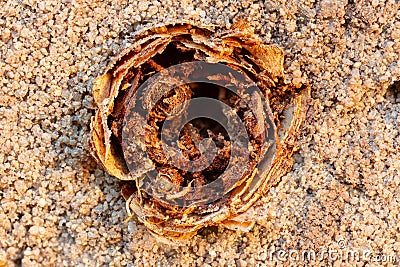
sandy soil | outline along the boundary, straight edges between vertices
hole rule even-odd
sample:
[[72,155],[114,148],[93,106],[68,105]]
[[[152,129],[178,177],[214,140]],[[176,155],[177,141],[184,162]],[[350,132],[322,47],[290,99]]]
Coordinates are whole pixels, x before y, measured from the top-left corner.
[[[66,0],[60,1],[10,0],[0,2],[0,266],[169,266],[174,265],[209,266],[302,265],[327,266],[399,264],[400,256],[400,133],[400,91],[388,87],[400,78],[400,8],[394,0],[306,2],[302,0],[259,2],[232,0],[215,3],[209,0],[157,1],[94,1]],[[103,172],[89,156],[87,142],[89,119],[92,113],[91,84],[108,59],[127,45],[127,36],[141,26],[180,19],[190,20],[197,24],[213,24],[228,28],[238,15],[248,19],[265,42],[280,45],[286,52],[285,66],[288,82],[306,82],[311,85],[313,99],[294,167],[264,200],[266,217],[248,233],[212,228],[204,230],[186,246],[176,247],[158,244],[135,219],[124,223],[127,216],[117,180]],[[310,262],[302,258],[313,251]]]

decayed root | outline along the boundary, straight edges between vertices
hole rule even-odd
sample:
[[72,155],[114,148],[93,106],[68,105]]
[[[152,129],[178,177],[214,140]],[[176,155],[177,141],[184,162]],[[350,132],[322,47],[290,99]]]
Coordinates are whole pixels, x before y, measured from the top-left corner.
[[[165,242],[181,243],[194,235],[202,226],[223,225],[231,229],[249,230],[260,215],[255,208],[259,199],[268,192],[292,166],[291,156],[296,148],[296,138],[303,122],[310,88],[305,86],[298,88],[284,84],[283,61],[283,51],[278,47],[264,44],[250,30],[238,25],[231,30],[213,33],[214,29],[182,24],[156,27],[136,33],[131,41],[132,45],[109,64],[103,75],[96,77],[93,88],[93,96],[98,109],[91,120],[91,143],[94,157],[108,173],[124,181],[122,193],[126,200],[129,218],[135,213],[154,236]],[[164,154],[159,126],[173,117],[185,116],[187,108],[184,104],[194,97],[206,96],[223,102],[238,114],[249,136],[249,163],[243,167],[247,170],[231,184],[228,179],[220,179],[223,196],[216,199],[210,199],[214,193],[200,188],[219,179],[227,167],[230,155],[239,149],[233,146],[226,133],[215,125],[205,120],[189,123],[182,130],[177,145],[188,158],[200,165],[206,161],[198,145],[204,134],[198,129],[205,126],[209,137],[215,144],[216,156],[210,166],[203,170],[192,172],[175,167]],[[238,81],[232,73],[208,76],[209,81],[219,81],[221,86],[207,87],[200,83],[195,83],[178,86],[167,94],[159,96],[163,86],[176,83],[178,78],[169,76],[152,84],[150,77],[175,65],[200,61],[210,64],[222,64],[244,75],[249,82]],[[156,170],[159,181],[186,188],[182,191],[171,191],[164,200],[157,197],[158,189],[146,188],[146,174]],[[174,205],[170,200],[179,198],[184,199],[190,196],[203,200],[186,205]],[[139,101],[137,105],[148,112],[147,118],[132,110],[132,99]],[[252,82],[259,88],[260,93],[250,93],[247,88]],[[239,94],[233,94],[222,87],[237,86]],[[241,173],[239,161],[231,173],[233,177]],[[189,66],[182,70],[188,78],[195,70]],[[130,136],[130,147],[124,147],[124,136]],[[268,133],[270,139],[266,142],[260,137],[262,133]],[[138,96],[139,87],[148,82],[142,94]],[[207,149],[212,149],[211,142],[202,144]]]

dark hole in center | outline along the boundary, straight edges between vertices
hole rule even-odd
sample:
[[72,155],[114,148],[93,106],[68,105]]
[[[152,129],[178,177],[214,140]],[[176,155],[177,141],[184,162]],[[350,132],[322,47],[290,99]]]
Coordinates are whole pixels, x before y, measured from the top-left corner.
[[[221,154],[217,152],[211,165],[205,169],[201,171],[194,172],[179,170],[180,175],[185,179],[181,186],[187,186],[191,184],[194,186],[199,186],[213,182],[223,174],[228,166],[231,154],[231,142],[228,132],[223,126],[228,124],[228,120],[223,109],[223,103],[236,111],[236,113],[241,120],[249,116],[250,107],[242,101],[240,96],[228,89],[215,83],[197,82],[187,84],[192,92],[191,99],[200,98],[211,98],[221,102],[220,107],[214,105],[213,107],[205,105],[202,109],[215,118],[217,116],[218,120],[211,119],[204,116],[193,119],[184,127],[190,128],[202,139],[207,138],[211,138]],[[163,68],[167,68],[171,66],[186,62],[190,62],[195,60],[194,55],[199,52],[191,48],[184,47],[178,40],[173,40],[166,48],[163,52],[153,57],[152,59],[158,67],[154,69],[154,65],[148,64],[143,66],[143,71],[149,73],[156,72]],[[180,148],[181,152],[189,159],[194,160],[202,155],[187,141],[187,152],[184,151],[186,146]],[[150,156],[155,164],[156,169],[162,169],[168,166],[162,161],[156,161],[160,157],[155,154],[154,157]],[[174,129],[179,131],[179,140],[185,139],[189,139],[188,130]],[[158,129],[163,129],[165,121],[161,120],[156,122]],[[250,138],[252,138],[251,133],[252,129],[245,128]],[[161,131],[158,131],[158,138],[163,139],[161,136]],[[221,75],[227,75],[227,73],[221,73]],[[188,116],[191,117],[190,110]],[[193,80],[197,77],[191,77]],[[171,141],[175,138],[170,138]]]
[[[242,105],[238,107],[239,96],[227,88],[214,84],[202,82],[188,83],[192,92],[191,99],[195,102],[195,98],[213,99],[220,103],[216,105],[201,105],[196,108],[191,109],[192,101],[188,106],[186,115],[190,118],[195,118],[188,122],[180,129],[171,128],[171,133],[178,130],[179,136],[179,142],[181,142],[180,151],[188,160],[197,160],[202,154],[196,144],[190,140],[193,136],[197,140],[201,140],[205,138],[211,138],[217,148],[214,159],[211,165],[201,171],[191,172],[192,171],[178,170],[184,179],[182,186],[187,186],[191,184],[194,186],[200,186],[216,180],[224,173],[229,164],[231,152],[231,141],[227,129],[223,126],[229,123],[223,108],[224,104],[232,109],[235,109],[239,117],[243,120],[243,115],[249,107]],[[159,137],[168,145],[172,145],[174,138],[168,140],[161,136],[161,131],[165,126],[169,130],[170,125],[165,125],[166,120],[162,120],[157,122]],[[180,116],[174,118],[170,121],[177,120],[179,126]],[[163,98],[155,105],[162,104]],[[157,168],[164,168],[163,163]],[[199,116],[199,114],[206,114],[206,116]],[[168,93],[166,97],[174,94]]]
[[[211,138],[221,153],[217,153],[211,165],[200,172],[190,172],[182,173],[185,179],[185,182],[183,186],[186,186],[195,179],[202,179],[204,184],[207,184],[217,179],[226,169],[229,163],[231,153],[225,154],[221,152],[230,140],[228,132],[222,125],[228,123],[222,109],[222,105],[218,106],[206,106],[202,107],[203,111],[207,113],[210,117],[216,117],[221,119],[218,121],[207,117],[197,117],[197,114],[190,114],[197,111],[189,108],[188,116],[192,116],[197,118],[191,120],[189,123],[196,131],[201,138]],[[231,99],[234,94],[224,87],[209,83],[198,82],[196,83],[190,83],[189,85],[192,91],[192,99],[200,98],[201,97],[214,99],[229,105],[228,100]],[[192,157],[191,160],[197,159],[196,157]],[[182,132],[179,137],[183,137]],[[198,182],[196,186],[200,186]]]

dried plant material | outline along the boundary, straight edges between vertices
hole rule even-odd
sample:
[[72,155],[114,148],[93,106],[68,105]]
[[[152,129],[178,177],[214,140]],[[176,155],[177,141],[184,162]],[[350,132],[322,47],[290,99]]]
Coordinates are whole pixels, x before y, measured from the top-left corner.
[[256,203],[292,166],[291,156],[296,148],[296,139],[304,119],[309,90],[306,86],[299,88],[284,83],[283,52],[279,47],[263,44],[259,38],[241,24],[228,31],[213,33],[211,29],[184,24],[163,26],[138,32],[133,38],[131,47],[110,63],[104,74],[95,79],[93,90],[97,110],[91,121],[93,155],[108,173],[124,181],[122,193],[127,202],[128,214],[134,213],[158,239],[167,242],[181,243],[193,236],[202,226],[221,225],[232,229],[248,230],[261,215]]

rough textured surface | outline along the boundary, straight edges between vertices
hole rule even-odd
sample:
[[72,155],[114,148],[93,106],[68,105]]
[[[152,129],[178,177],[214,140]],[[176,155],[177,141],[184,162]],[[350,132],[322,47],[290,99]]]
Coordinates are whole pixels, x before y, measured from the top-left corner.
[[[291,169],[293,152],[297,150],[296,141],[306,117],[310,95],[310,87],[304,85],[300,88],[284,84],[283,51],[278,46],[264,45],[258,36],[251,33],[241,19],[227,33],[217,29],[200,28],[190,24],[166,25],[134,34],[131,47],[114,59],[104,74],[95,78],[92,89],[97,113],[91,118],[90,143],[93,156],[106,172],[123,181],[121,192],[125,199],[128,214],[134,213],[139,222],[144,224],[156,238],[169,244],[183,244],[201,229],[210,226],[225,226],[229,229],[247,231],[253,228],[255,220],[263,216],[264,212],[257,213],[253,206],[263,206],[255,203]],[[192,122],[194,118],[200,119],[202,124]],[[203,119],[208,116],[216,125]],[[208,135],[202,135],[201,130],[208,130]]]
[[[369,265],[378,265],[400,255],[400,195],[398,190],[400,183],[400,97],[398,89],[387,89],[395,81],[400,79],[400,6],[393,0],[322,2],[287,1],[255,2],[234,0],[213,2],[205,0],[183,1],[98,1],[29,1],[3,1],[0,5],[0,190],[0,265],[49,266],[128,265],[132,266],[167,265],[249,266],[269,264],[306,265],[307,261],[295,260],[296,252],[287,257],[291,249],[301,253],[313,249],[318,253],[313,265],[355,265],[345,258],[346,251],[371,252]],[[268,216],[248,234],[213,228],[203,231],[185,247],[171,247],[158,244],[135,219],[125,224],[126,215],[117,180],[104,173],[88,155],[87,146],[88,124],[92,111],[91,84],[108,58],[126,46],[125,36],[142,25],[185,19],[204,24],[214,24],[229,28],[234,19],[239,16],[247,18],[265,41],[281,46],[285,50],[288,81],[310,83],[313,91],[312,114],[304,132],[294,168],[266,198],[264,208]],[[338,250],[341,254],[320,255],[329,250]],[[286,262],[279,258],[279,250],[286,252]],[[362,266],[367,259],[354,260]]]

